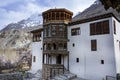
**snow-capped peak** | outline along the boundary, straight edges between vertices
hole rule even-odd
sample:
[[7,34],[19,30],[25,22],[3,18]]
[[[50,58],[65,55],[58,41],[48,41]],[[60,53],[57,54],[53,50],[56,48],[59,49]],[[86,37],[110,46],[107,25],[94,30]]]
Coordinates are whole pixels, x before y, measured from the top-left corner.
[[29,17],[30,18],[24,19],[16,23],[11,23],[9,24],[2,30],[1,31],[9,30],[14,29],[23,29],[24,28],[37,26],[42,24],[42,15],[38,14],[34,14]]

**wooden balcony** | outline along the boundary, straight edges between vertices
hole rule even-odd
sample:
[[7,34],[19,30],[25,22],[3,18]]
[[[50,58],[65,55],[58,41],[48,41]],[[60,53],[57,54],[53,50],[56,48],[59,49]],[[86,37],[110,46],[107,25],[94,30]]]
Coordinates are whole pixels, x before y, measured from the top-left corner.
[[66,50],[44,50],[43,53],[44,54],[56,55],[60,54],[64,55],[68,55],[69,52]]
[[67,42],[68,41],[67,37],[54,37],[50,38],[44,38],[44,43],[53,42],[59,42],[57,41],[63,42]]
[[53,23],[60,23],[58,24],[63,23],[67,24],[72,20],[66,19],[68,20],[52,20],[44,21],[44,25],[50,24]]

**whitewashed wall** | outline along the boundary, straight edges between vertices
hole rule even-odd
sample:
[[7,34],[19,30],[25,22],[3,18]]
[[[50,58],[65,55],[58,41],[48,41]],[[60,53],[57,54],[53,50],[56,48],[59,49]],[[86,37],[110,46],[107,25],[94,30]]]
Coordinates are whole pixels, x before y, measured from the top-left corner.
[[[113,18],[112,23],[113,26],[114,26],[114,20],[116,24],[116,34],[113,34],[114,35],[114,49],[115,49],[115,58],[116,58],[116,69],[117,69],[117,73],[120,73],[120,22],[117,21],[115,18]],[[114,27],[113,28],[114,28]],[[113,29],[114,30],[114,29]]]
[[[43,43],[43,39],[40,40],[42,41],[36,42],[32,42],[32,65],[31,70],[32,72],[36,72],[38,70],[42,70],[42,57],[43,53],[42,49],[43,45],[42,47]],[[36,58],[36,62],[33,61],[33,57],[35,56]]]
[[[102,79],[106,77],[106,75],[112,76],[116,76],[116,69],[115,62],[114,47],[113,38],[112,25],[111,20],[112,22],[112,18],[105,18],[107,19],[103,19],[86,23],[76,25],[72,26],[71,25],[68,29],[68,38],[70,41],[68,43],[68,51],[70,52],[69,55],[70,58],[69,59],[70,64],[69,62],[70,71],[73,73],[77,74],[78,77],[81,77],[86,79],[95,80],[104,80]],[[91,36],[90,35],[90,23],[102,21],[104,20],[108,20],[110,21],[109,25],[110,23],[110,34],[97,35]],[[71,29],[73,28],[77,28],[80,27],[80,35],[76,36],[71,36]],[[95,39],[97,40],[97,51],[91,51],[91,40],[92,40]],[[76,59],[77,58],[79,58],[79,62],[77,64]],[[101,60],[104,60],[104,64],[101,64]],[[73,42],[75,45],[75,47],[72,46]]]

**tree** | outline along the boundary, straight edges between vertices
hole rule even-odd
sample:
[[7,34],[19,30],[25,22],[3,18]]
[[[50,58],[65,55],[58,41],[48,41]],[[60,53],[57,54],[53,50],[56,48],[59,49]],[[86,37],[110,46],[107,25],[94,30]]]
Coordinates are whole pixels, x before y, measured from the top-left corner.
[[116,9],[116,11],[120,12],[120,0],[100,0],[101,2],[104,6],[104,7],[106,10],[110,8],[111,7],[114,9]]

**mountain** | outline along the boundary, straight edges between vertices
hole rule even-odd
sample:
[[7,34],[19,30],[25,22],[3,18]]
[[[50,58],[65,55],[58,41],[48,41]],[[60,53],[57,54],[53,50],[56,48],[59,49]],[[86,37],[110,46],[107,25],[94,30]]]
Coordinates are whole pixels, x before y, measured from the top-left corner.
[[42,15],[40,14],[35,14],[33,15],[27,19],[24,19],[16,23],[11,23],[6,26],[6,27],[1,30],[3,32],[7,30],[16,29],[22,29],[29,28],[41,25],[42,23]]
[[5,66],[6,63],[7,65],[7,62],[16,63],[18,64],[19,62],[19,65],[22,64],[22,63],[25,57],[25,61],[29,61],[26,63],[30,64],[31,56],[31,49],[32,37],[32,33],[31,35],[30,31],[38,29],[42,27],[42,16],[38,14],[35,14],[33,15],[27,19],[22,20],[16,23],[12,23],[8,24],[5,28],[0,31],[0,63],[2,63],[3,65],[0,64],[0,68],[1,66]]
[[27,45],[31,43],[31,38],[32,38],[30,33],[29,32],[33,30],[38,29],[42,27],[42,15],[40,14],[33,14],[32,16],[27,19],[24,19],[16,23],[12,23],[8,24],[5,28],[0,31],[0,49],[5,48],[27,48],[25,47],[30,45]]

